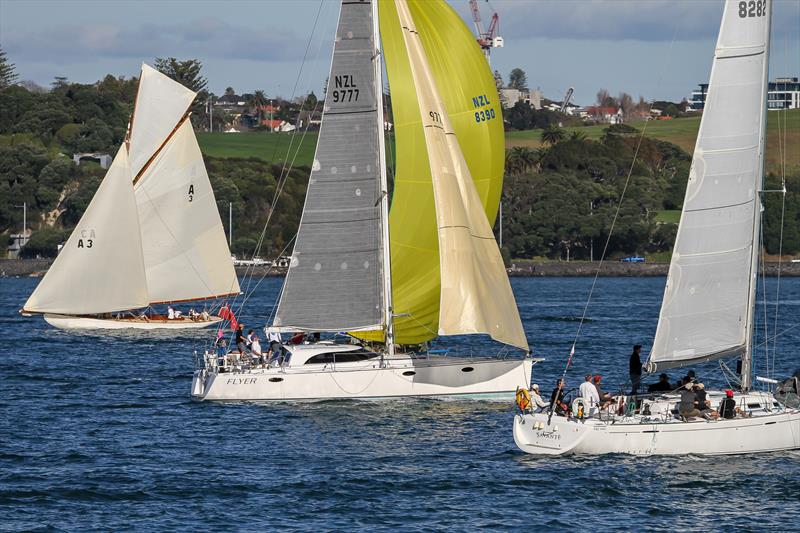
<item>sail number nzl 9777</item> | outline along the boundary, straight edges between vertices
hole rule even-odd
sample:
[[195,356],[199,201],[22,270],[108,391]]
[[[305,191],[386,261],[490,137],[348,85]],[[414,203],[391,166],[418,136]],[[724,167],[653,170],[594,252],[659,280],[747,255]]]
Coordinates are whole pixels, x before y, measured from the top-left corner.
[[488,121],[496,118],[496,114],[493,108],[489,107],[491,104],[487,96],[485,94],[472,97],[472,103],[475,110],[474,115],[476,123]]
[[354,81],[352,74],[334,75],[334,89],[332,92],[332,98],[334,103],[357,102],[359,95],[359,90]]
[[740,18],[762,17],[767,15],[767,0],[752,0],[748,1],[741,1],[738,5],[738,14]]

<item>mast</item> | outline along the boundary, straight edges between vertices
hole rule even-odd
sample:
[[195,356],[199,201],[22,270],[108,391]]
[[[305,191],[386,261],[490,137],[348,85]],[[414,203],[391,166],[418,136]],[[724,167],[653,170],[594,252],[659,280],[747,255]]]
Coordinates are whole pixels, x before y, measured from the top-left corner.
[[[754,324],[758,270],[758,264],[762,248],[761,235],[762,208],[761,197],[764,186],[764,166],[767,111],[763,111],[761,116],[758,165],[758,173],[753,224],[753,242],[751,254],[750,288],[748,304],[747,331],[745,350],[741,360],[741,389],[746,392],[752,388],[752,363],[754,355]],[[764,54],[762,79],[764,100],[761,105],[767,106],[770,43],[771,37],[771,25],[772,5],[771,1],[767,7],[766,36]]]
[[385,319],[385,342],[387,355],[393,356],[395,352],[394,341],[391,259],[389,224],[389,204],[388,181],[386,162],[383,102],[383,88],[382,63],[378,6],[378,0],[372,0],[373,39],[374,43],[375,92],[377,104],[378,138],[380,173],[381,216],[380,216],[382,247],[383,277],[383,312]]

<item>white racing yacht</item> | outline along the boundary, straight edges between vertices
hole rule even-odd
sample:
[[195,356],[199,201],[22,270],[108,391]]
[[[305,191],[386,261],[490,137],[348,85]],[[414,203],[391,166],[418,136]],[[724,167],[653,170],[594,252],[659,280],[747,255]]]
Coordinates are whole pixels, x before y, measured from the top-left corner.
[[24,315],[41,314],[49,324],[64,329],[196,329],[218,324],[222,319],[205,311],[177,318],[147,311],[151,306],[212,299],[238,295],[239,287],[211,185],[189,117],[195,93],[147,65],[142,65],[139,85],[126,141],[119,149],[106,175],[78,224],[48,271],[20,311]]
[[[504,162],[504,137],[499,100],[491,73],[473,36],[445,1],[342,1],[321,129],[294,251],[270,332],[346,332],[355,344],[320,343],[285,346],[281,358],[267,365],[242,357],[206,352],[193,378],[192,397],[199,400],[281,400],[431,396],[509,396],[530,383],[532,358],[504,265],[489,222],[497,214]],[[521,352],[515,357],[500,357],[505,349],[467,358],[444,356],[418,348],[438,335],[484,334]],[[385,56],[391,94],[397,158],[390,216],[384,137],[383,64]]]
[[[734,418],[688,418],[679,416],[677,395],[669,394],[635,399],[620,398],[611,409],[596,412],[593,407],[575,405],[575,413],[584,410],[588,416],[579,418],[524,410],[514,417],[513,434],[517,446],[526,453],[546,455],[622,453],[640,455],[701,454],[743,454],[800,448],[800,412],[796,403],[753,388],[753,329],[761,231],[767,84],[771,2],[743,2],[727,0],[713,62],[708,93],[696,145],[681,217],[653,347],[646,367],[650,373],[723,358],[741,357],[741,390],[734,395],[738,410]],[[712,407],[717,408],[725,394],[712,391],[708,394]],[[774,380],[758,377],[759,384],[768,389]]]

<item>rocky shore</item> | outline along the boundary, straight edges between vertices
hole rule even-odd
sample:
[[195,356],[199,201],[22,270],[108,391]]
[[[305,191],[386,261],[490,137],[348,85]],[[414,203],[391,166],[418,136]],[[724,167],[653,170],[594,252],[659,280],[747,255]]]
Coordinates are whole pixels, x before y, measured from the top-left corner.
[[[577,261],[566,262],[514,262],[508,274],[513,277],[585,277],[594,276],[599,262]],[[603,263],[599,275],[605,277],[634,277],[667,276],[669,264],[665,263],[625,263],[608,261]],[[42,277],[52,263],[52,259],[16,260],[8,259],[0,259],[0,277]],[[237,276],[249,275],[257,277],[264,276],[285,276],[286,268],[248,267],[236,267]],[[781,275],[789,277],[800,276],[800,263],[783,262],[781,266]],[[766,276],[776,276],[778,271],[778,263],[766,263]]]

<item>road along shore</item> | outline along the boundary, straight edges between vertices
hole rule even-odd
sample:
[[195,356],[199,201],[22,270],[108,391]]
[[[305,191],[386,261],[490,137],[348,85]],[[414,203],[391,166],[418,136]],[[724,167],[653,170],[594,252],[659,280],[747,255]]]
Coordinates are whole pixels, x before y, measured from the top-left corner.
[[[599,262],[580,261],[562,262],[512,262],[512,267],[508,270],[511,277],[592,277],[597,271]],[[668,263],[626,263],[609,261],[602,264],[599,275],[603,277],[649,277],[666,276],[669,268]],[[0,259],[0,277],[40,277],[44,275],[53,259]],[[273,276],[285,276],[286,268],[270,268],[263,266],[250,267],[240,266],[235,269],[240,277],[249,275],[254,277]],[[785,262],[780,264],[780,276],[794,277],[800,276],[800,263]],[[779,269],[779,263],[766,263],[766,276],[777,276]]]

